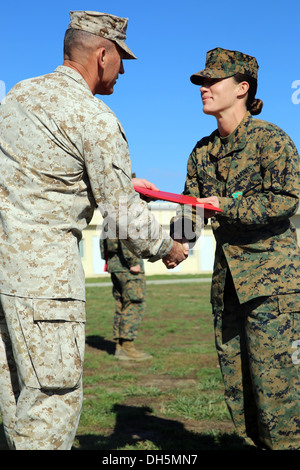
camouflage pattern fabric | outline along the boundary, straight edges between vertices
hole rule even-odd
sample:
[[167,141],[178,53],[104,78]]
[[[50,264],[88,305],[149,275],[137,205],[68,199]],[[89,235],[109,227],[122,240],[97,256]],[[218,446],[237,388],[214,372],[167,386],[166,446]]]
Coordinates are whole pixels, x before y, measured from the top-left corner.
[[136,59],[136,57],[125,43],[128,22],[128,18],[123,18],[104,13],[92,11],[70,11],[70,21],[69,28],[81,30],[107,39],[115,42],[124,50],[124,59]]
[[73,443],[79,419],[82,402],[82,374],[85,340],[85,304],[81,301],[64,301],[23,298],[1,294],[0,313],[0,359],[1,363],[0,386],[0,406],[5,434],[10,449],[21,450],[69,450]]
[[[299,326],[300,258],[295,228],[290,220],[299,207],[299,155],[291,139],[275,125],[254,118],[247,112],[242,122],[230,136],[221,139],[217,131],[199,141],[189,157],[184,194],[199,197],[218,196],[222,213],[211,219],[212,227],[216,241],[216,249],[211,294],[211,301],[216,323],[216,341],[224,379],[226,398],[237,428],[243,436],[259,438],[268,448],[299,448],[299,365],[292,363],[292,343],[300,338]],[[178,223],[184,225],[179,210],[177,216],[171,223],[171,232]],[[253,383],[249,377],[242,382],[242,370],[248,369],[253,375]],[[199,235],[201,227],[194,215],[193,221],[193,231]],[[228,287],[228,280],[232,278],[232,284]],[[246,345],[249,350],[249,356],[245,352]],[[258,421],[261,429],[257,430]],[[243,352],[241,364],[241,347]]]
[[[293,143],[285,133],[274,125],[255,119],[247,112],[243,121],[233,134],[226,138],[221,139],[217,131],[198,142],[189,158],[184,194],[199,197],[218,196],[222,213],[211,220],[213,231],[217,242],[213,279],[213,286],[211,299],[214,310],[222,309],[222,301],[227,268],[231,272],[240,304],[257,297],[300,291],[300,257],[295,228],[289,219],[297,212],[299,205],[300,177],[299,172],[299,156]],[[199,228],[194,220],[193,231],[199,234]]]
[[191,76],[191,82],[196,85],[202,85],[204,78],[224,78],[232,76],[239,73],[247,75],[257,80],[257,73],[259,68],[256,58],[238,51],[229,50],[218,47],[207,52],[206,59],[205,69]]
[[[22,298],[46,303],[38,308],[39,316],[32,321],[32,310],[28,307],[30,323],[21,323],[26,332],[22,345],[16,332],[19,327],[17,306],[3,300],[2,307],[5,317],[0,321],[12,325],[3,335],[9,334],[22,388],[18,391],[10,389],[9,368],[16,366],[7,358],[5,345],[1,344],[0,364],[1,374],[0,395],[1,411],[8,438],[19,449],[68,449],[75,433],[81,405],[81,364],[74,348],[77,341],[81,344],[84,334],[81,305],[85,302],[85,279],[78,248],[82,232],[92,218],[96,206],[116,229],[117,235],[122,231],[125,244],[138,256],[154,261],[163,257],[170,251],[173,241],[163,230],[134,189],[131,182],[131,162],[125,133],[114,113],[100,100],[94,96],[82,76],[70,67],[59,66],[53,73],[21,82],[8,93],[0,108],[0,157],[1,161],[0,184],[0,263],[0,293],[18,303]],[[52,299],[69,299],[74,307],[53,308]],[[75,342],[74,335],[79,328],[81,337]],[[136,237],[144,227],[147,233],[142,237]],[[24,311],[25,307],[18,305],[19,310]],[[121,198],[124,204],[120,210]]]
[[[114,339],[123,339],[134,340],[137,336],[140,325],[145,313],[146,304],[145,297],[145,292],[146,286],[144,270],[144,263],[142,259],[138,258],[118,239],[101,239],[100,243],[102,258],[107,260],[107,269],[111,276],[113,287],[113,295],[115,299],[115,311],[113,325],[113,335]],[[130,267],[140,265],[140,273],[135,274],[130,272]]]
[[[0,109],[0,153],[1,163],[0,186],[1,203],[0,244],[0,292],[24,297],[85,299],[85,281],[78,246],[82,231],[88,224],[97,206],[116,229],[118,238],[121,230],[124,237],[124,242],[137,256],[154,261],[161,258],[169,252],[173,243],[169,235],[164,232],[149,210],[147,203],[141,200],[131,184],[131,163],[125,132],[113,112],[100,100],[93,96],[87,84],[80,74],[66,66],[59,66],[53,73],[21,82],[10,91]],[[136,237],[144,226],[154,236]],[[124,218],[120,205],[120,200],[125,201]]]
[[132,340],[136,339],[140,325],[145,313],[145,278],[144,274],[134,274],[121,272],[111,273],[113,285],[113,293],[116,303],[116,307],[113,325],[113,335],[114,339],[125,339]]
[[292,361],[295,345],[300,339],[300,293],[267,297],[259,297],[241,305],[238,300],[230,275],[226,282],[224,311],[215,315],[215,333],[218,356],[225,387],[225,399],[238,434],[250,443],[249,438],[259,447],[271,450],[295,450],[300,448],[300,406],[299,402],[300,384],[300,373],[299,360]]
[[122,272],[126,273],[131,267],[139,265],[140,267],[141,273],[144,273],[144,261],[133,254],[126,246],[121,240],[115,239],[101,239],[100,242],[101,258],[107,260],[107,272],[112,273]]

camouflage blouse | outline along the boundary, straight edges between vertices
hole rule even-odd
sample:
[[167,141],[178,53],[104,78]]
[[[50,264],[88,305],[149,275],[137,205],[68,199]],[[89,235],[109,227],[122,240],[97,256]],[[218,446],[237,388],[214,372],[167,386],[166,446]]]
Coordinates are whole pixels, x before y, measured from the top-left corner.
[[124,244],[121,240],[115,239],[110,239],[106,238],[100,240],[101,257],[107,261],[107,271],[110,273],[124,272],[128,273],[131,267],[139,265],[141,270],[139,271],[144,274],[144,264],[143,259],[136,257]]
[[[223,213],[211,219],[216,242],[216,251],[212,292],[212,303],[216,308],[221,307],[227,269],[231,272],[239,300],[242,304],[255,297],[276,294],[300,291],[300,258],[295,229],[290,220],[299,207],[300,180],[299,175],[299,156],[294,144],[288,136],[278,127],[265,121],[255,119],[247,112],[242,122],[230,136],[221,139],[217,130],[197,143],[188,160],[187,175],[184,194],[200,197],[218,196]],[[200,233],[200,226],[194,220],[194,231]]]
[[[173,243],[169,235],[160,226],[134,189],[131,182],[131,162],[125,133],[114,113],[100,100],[93,95],[86,82],[78,72],[66,66],[60,66],[52,73],[20,82],[9,92],[0,108],[0,159],[1,163],[0,182],[0,292],[24,297],[85,299],[85,281],[78,246],[82,231],[91,219],[94,209],[98,206],[107,220],[115,223],[116,229],[122,231],[124,242],[136,255],[154,261],[168,253]],[[157,236],[139,236],[143,230]]]

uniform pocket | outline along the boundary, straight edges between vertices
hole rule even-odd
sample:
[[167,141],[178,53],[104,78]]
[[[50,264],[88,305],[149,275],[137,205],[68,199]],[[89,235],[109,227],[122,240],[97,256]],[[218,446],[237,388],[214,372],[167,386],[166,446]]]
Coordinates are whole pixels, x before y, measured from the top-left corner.
[[262,192],[262,186],[263,182],[261,174],[251,165],[246,168],[239,173],[228,179],[226,190],[226,196],[231,197],[238,193],[246,197],[250,196],[254,194]]
[[250,355],[255,362],[269,364],[272,368],[277,369],[289,367],[293,367],[292,356],[294,343],[299,337],[299,294],[290,294],[288,295],[281,295],[268,298],[264,303],[254,310],[248,316],[248,337],[250,349]]
[[288,312],[300,313],[300,293],[293,293],[289,294],[283,295],[278,296],[279,305],[279,309],[280,313],[290,313]]
[[198,168],[197,177],[198,181],[200,190],[200,197],[207,197],[215,195],[224,196],[225,187],[225,183],[221,182],[217,179],[205,171],[200,167]]
[[[31,329],[27,331],[28,339],[27,338],[28,350],[36,376],[41,388],[46,390],[55,389],[71,389],[76,387],[80,382],[82,375],[84,353],[85,333],[84,321],[68,321],[56,317],[62,316],[72,318],[74,313],[75,305],[70,306],[71,314],[67,314],[67,305],[63,309],[64,302],[53,300],[37,300],[33,302],[33,323]],[[84,302],[72,302],[77,305],[79,319],[84,318]]]
[[124,301],[137,302],[141,303],[144,299],[145,293],[145,283],[144,276],[139,274],[134,275],[136,276],[131,276],[129,280],[127,280],[126,285],[124,291]]

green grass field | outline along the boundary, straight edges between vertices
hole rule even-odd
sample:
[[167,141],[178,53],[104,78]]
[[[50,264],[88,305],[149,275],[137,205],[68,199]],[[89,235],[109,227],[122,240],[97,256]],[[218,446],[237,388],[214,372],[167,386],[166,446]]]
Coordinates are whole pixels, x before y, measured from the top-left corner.
[[[195,279],[193,283],[147,284],[147,311],[136,342],[137,346],[153,355],[153,360],[139,363],[122,363],[114,357],[114,344],[112,340],[112,322],[114,307],[110,282],[107,287],[87,287],[87,312],[86,351],[84,381],[84,405],[76,440],[74,444],[74,449],[123,450],[175,450],[244,449],[235,433],[224,401],[222,381],[215,350],[213,334],[213,322],[209,299],[210,283],[201,283]],[[168,275],[148,279],[171,279]]]
[[[151,361],[136,363],[119,362],[114,356],[115,345],[112,339],[112,323],[114,307],[110,281],[108,278],[107,287],[87,286],[87,309],[86,348],[84,374],[84,400],[82,413],[73,450],[245,450],[235,433],[224,401],[222,381],[214,344],[213,331],[213,322],[209,300],[210,282],[202,283],[194,279],[192,283],[147,284],[147,313],[142,324],[136,345],[154,356]],[[0,449],[5,448],[3,432],[0,437]],[[87,280],[88,284],[96,280]]]

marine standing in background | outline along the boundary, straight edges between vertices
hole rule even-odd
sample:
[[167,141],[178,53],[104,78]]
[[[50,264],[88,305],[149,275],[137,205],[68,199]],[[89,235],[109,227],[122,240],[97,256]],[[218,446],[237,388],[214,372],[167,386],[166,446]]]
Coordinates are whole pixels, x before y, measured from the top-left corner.
[[115,355],[119,360],[128,361],[141,361],[151,359],[151,355],[137,349],[134,344],[140,325],[145,313],[146,303],[145,294],[146,284],[143,260],[137,257],[123,244],[121,240],[105,238],[100,241],[102,259],[106,259],[107,265],[107,270],[110,274],[113,285],[113,294],[115,301],[115,311],[113,325],[113,337],[116,342],[116,348]]
[[[230,413],[239,435],[263,448],[275,450],[291,450],[300,448],[299,362],[293,360],[293,354],[300,339],[300,259],[295,228],[289,219],[297,212],[299,205],[299,156],[294,144],[284,131],[273,124],[251,117],[260,113],[263,103],[256,98],[258,64],[255,58],[240,52],[217,48],[208,52],[205,69],[191,76],[192,83],[200,85],[204,113],[216,117],[217,129],[209,136],[202,138],[195,146],[189,158],[184,194],[201,198],[201,202],[210,202],[224,211],[211,219],[216,242],[216,249],[211,294],[211,300],[214,317],[216,345],[225,388],[225,397]],[[178,214],[176,224],[183,223]]]

